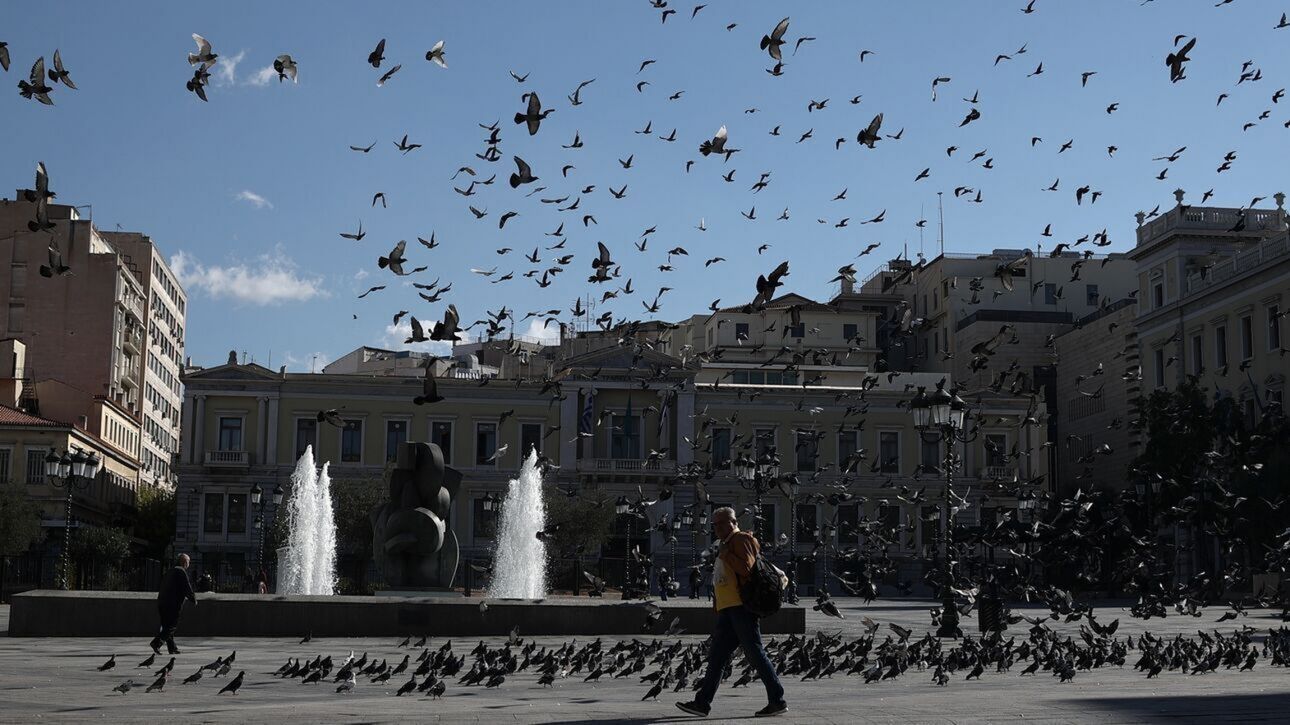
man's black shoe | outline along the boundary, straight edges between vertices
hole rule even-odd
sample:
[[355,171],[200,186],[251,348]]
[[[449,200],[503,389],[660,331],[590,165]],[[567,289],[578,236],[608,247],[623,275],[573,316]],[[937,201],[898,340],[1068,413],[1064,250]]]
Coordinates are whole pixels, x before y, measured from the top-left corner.
[[168,652],[169,655],[177,655],[182,653],[179,649],[175,648],[176,649],[170,649]]
[[786,702],[782,701],[770,704],[755,713],[755,716],[760,717],[765,717],[778,715],[787,711],[787,707]]
[[160,644],[154,641],[149,645],[154,654],[159,655],[161,654],[160,648]]
[[689,714],[699,716],[708,716],[710,708],[693,701],[689,702],[679,702],[675,704],[679,709]]

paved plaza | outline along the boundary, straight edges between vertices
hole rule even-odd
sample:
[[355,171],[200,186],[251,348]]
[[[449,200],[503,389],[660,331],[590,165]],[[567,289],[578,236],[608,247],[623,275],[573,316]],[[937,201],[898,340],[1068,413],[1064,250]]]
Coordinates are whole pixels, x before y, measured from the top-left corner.
[[[105,639],[0,637],[0,722],[226,722],[230,721],[351,722],[440,721],[457,723],[659,722],[691,720],[672,705],[690,694],[665,692],[657,702],[640,702],[649,687],[635,676],[586,684],[581,674],[558,680],[551,689],[540,687],[534,672],[516,673],[497,689],[459,685],[450,677],[444,697],[435,701],[418,693],[396,698],[406,674],[377,685],[360,676],[352,694],[337,694],[333,684],[307,685],[271,676],[289,657],[311,658],[322,653],[341,661],[352,651],[396,662],[411,650],[396,648],[397,639],[318,639],[303,645],[292,639],[184,639],[181,628],[178,640],[182,649],[173,678],[162,693],[115,693],[112,688],[130,678],[148,685],[166,657],[147,670],[134,667],[148,655],[147,637]],[[1150,681],[1130,667],[1137,657],[1131,652],[1127,666],[1081,671],[1072,682],[1060,683],[1049,673],[1023,677],[1017,668],[1002,674],[987,670],[978,681],[966,681],[960,670],[944,688],[933,684],[930,673],[911,670],[898,678],[867,685],[855,675],[806,682],[785,678],[790,714],[779,722],[839,723],[1080,722],[1286,722],[1290,715],[1290,669],[1270,666],[1266,657],[1248,672],[1224,669],[1198,676],[1166,671]],[[1118,636],[1196,634],[1197,629],[1232,631],[1233,625],[1258,627],[1257,644],[1269,627],[1281,626],[1274,611],[1255,610],[1233,622],[1216,623],[1222,611],[1215,607],[1199,618],[1177,616],[1145,622],[1128,617],[1125,601],[1095,608],[1101,623],[1120,617]],[[883,600],[870,605],[837,599],[846,619],[840,620],[808,612],[807,630],[860,637],[864,615],[884,625],[894,623],[914,630],[915,639],[928,629],[930,601]],[[728,680],[719,692],[709,722],[748,719],[765,701],[759,685],[731,690]],[[191,686],[180,682],[198,667],[236,649],[236,670],[246,669],[245,684],[238,695],[216,694],[229,678],[206,677]],[[452,642],[459,655],[479,644],[476,640]],[[114,652],[118,667],[108,672],[95,671]],[[1059,632],[1075,634],[1079,624],[1050,623]],[[1023,622],[1007,632],[1023,640],[1028,626]],[[0,607],[0,630],[7,632],[8,606]],[[558,646],[562,639],[538,637],[538,645]],[[1037,616],[1047,611],[1017,607],[1013,611]],[[444,642],[431,639],[427,646],[437,649]],[[965,631],[976,622],[965,618]]]

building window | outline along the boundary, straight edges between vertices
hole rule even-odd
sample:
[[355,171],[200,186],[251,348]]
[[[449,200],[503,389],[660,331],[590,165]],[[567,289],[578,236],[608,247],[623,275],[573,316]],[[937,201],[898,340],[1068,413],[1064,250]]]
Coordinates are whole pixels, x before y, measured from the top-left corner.
[[345,419],[341,434],[341,462],[361,462],[362,456],[363,421],[355,419]]
[[1050,305],[1055,305],[1057,301],[1056,295],[1057,285],[1053,283],[1045,283],[1044,286],[1045,304]]
[[245,533],[247,524],[247,494],[229,494],[227,504],[228,515],[227,524],[227,533]]
[[816,461],[818,457],[818,439],[813,431],[804,431],[798,430],[796,434],[795,446],[797,471],[809,472],[816,470]]
[[222,534],[224,525],[224,493],[206,493],[204,497],[205,501],[203,521],[203,532],[210,534]]
[[29,448],[26,452],[26,463],[25,480],[28,485],[39,485],[45,482],[44,469],[45,458],[48,452],[44,450],[34,449]]
[[526,459],[531,451],[536,451],[541,455],[543,427],[541,423],[521,423],[520,428],[520,439],[521,463]]
[[844,323],[842,326],[842,333],[845,342],[852,342],[858,335],[858,325],[854,323]]
[[11,482],[11,463],[12,449],[0,449],[0,484],[6,485]]
[[1157,309],[1164,306],[1164,288],[1162,283],[1156,283],[1153,288],[1153,309]]
[[1221,368],[1228,365],[1226,345],[1226,330],[1225,326],[1218,326],[1215,330],[1215,336],[1216,366]]
[[846,545],[854,545],[858,542],[859,522],[859,507],[856,503],[837,506],[837,536],[839,546]]
[[837,463],[842,474],[854,473],[859,463],[857,453],[859,449],[858,440],[858,430],[840,431],[837,435],[838,458]]
[[754,429],[756,457],[760,458],[763,455],[774,452],[777,448],[776,442],[775,429],[771,428]]
[[943,460],[942,445],[937,441],[928,441],[920,437],[920,461],[923,472],[941,472],[941,467]]
[[1194,335],[1191,339],[1192,361],[1192,373],[1199,376],[1203,370],[1203,343],[1201,335]]
[[1266,308],[1267,320],[1267,349],[1270,351],[1276,351],[1280,349],[1281,345],[1281,341],[1279,329],[1279,318],[1278,320],[1279,308],[1276,304]]
[[900,506],[896,505],[881,505],[878,509],[878,520],[880,529],[883,533],[884,537],[890,540],[898,540],[899,535],[901,512]]
[[430,442],[438,446],[441,450],[443,461],[445,465],[451,465],[452,459],[452,423],[447,421],[433,421],[430,426],[431,436]]
[[986,465],[991,468],[999,468],[1006,467],[1008,463],[1007,434],[986,434],[984,440],[984,445],[986,461]]
[[1163,387],[1165,384],[1165,358],[1163,349],[1158,349],[1154,351],[1155,375],[1155,387]]
[[890,431],[881,431],[879,435],[879,451],[882,473],[898,474],[900,470],[900,436],[898,432]]
[[472,503],[472,537],[477,541],[491,541],[495,536],[497,525],[497,512],[486,510],[484,504],[484,499],[480,497],[475,497]]
[[318,422],[316,418],[301,417],[296,419],[294,460],[297,460],[304,455],[306,448],[313,447],[315,454],[317,453],[317,438]]
[[731,465],[732,458],[731,454],[732,432],[731,428],[714,428],[712,434],[711,460],[714,470],[728,470]]
[[749,323],[735,323],[735,336],[737,342],[743,342],[748,340],[749,336]]
[[385,447],[386,461],[391,462],[396,460],[398,450],[400,445],[408,440],[408,422],[405,420],[386,420],[386,438]]
[[800,339],[804,337],[805,332],[804,323],[799,323],[795,325],[788,325],[786,326],[789,336]]
[[1099,294],[1098,285],[1094,284],[1086,284],[1086,306],[1094,307],[1099,304]]
[[225,451],[242,451],[242,427],[243,421],[242,417],[220,416],[219,421],[219,429],[218,450]]
[[816,539],[818,526],[818,507],[814,504],[796,504],[796,543],[814,543]]
[[636,415],[616,415],[611,416],[610,447],[610,457],[616,459],[641,459],[641,432]]
[[475,465],[479,466],[490,465],[495,465],[494,455],[497,448],[497,423],[476,423]]

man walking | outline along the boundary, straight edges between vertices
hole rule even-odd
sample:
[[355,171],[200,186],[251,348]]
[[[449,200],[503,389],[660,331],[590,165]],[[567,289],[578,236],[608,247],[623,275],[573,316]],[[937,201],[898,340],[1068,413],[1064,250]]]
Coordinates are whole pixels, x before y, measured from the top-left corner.
[[677,703],[678,708],[690,714],[704,716],[708,715],[723,672],[737,647],[742,647],[746,658],[755,668],[767,691],[769,704],[754,714],[758,716],[779,715],[787,710],[783,688],[762,643],[758,618],[744,607],[740,595],[740,584],[747,579],[755,563],[761,547],[753,535],[739,530],[734,509],[724,506],[713,513],[713,526],[720,543],[714,567],[713,584],[717,622],[710,646],[707,671],[694,701]]
[[160,645],[164,642],[167,646],[169,654],[173,655],[181,653],[174,643],[173,635],[179,620],[179,615],[185,599],[190,600],[196,607],[197,601],[187,571],[191,561],[187,554],[180,554],[177,565],[168,572],[162,582],[157,599],[160,624],[158,632],[149,646],[155,653],[160,654]]

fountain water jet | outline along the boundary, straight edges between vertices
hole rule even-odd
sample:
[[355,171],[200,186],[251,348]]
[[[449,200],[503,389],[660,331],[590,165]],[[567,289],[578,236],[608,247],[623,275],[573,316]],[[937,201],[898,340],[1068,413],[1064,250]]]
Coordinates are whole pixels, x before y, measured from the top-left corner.
[[299,459],[291,480],[291,494],[287,509],[288,545],[281,560],[278,581],[278,594],[333,594],[335,586],[336,536],[327,463],[318,475],[311,445]]
[[536,451],[532,451],[525,459],[518,477],[510,481],[502,509],[500,526],[497,534],[492,579],[488,592],[490,598],[542,599],[547,595],[546,569],[547,563],[545,543],[535,535],[544,529],[546,521],[542,487],[542,477],[538,467]]

